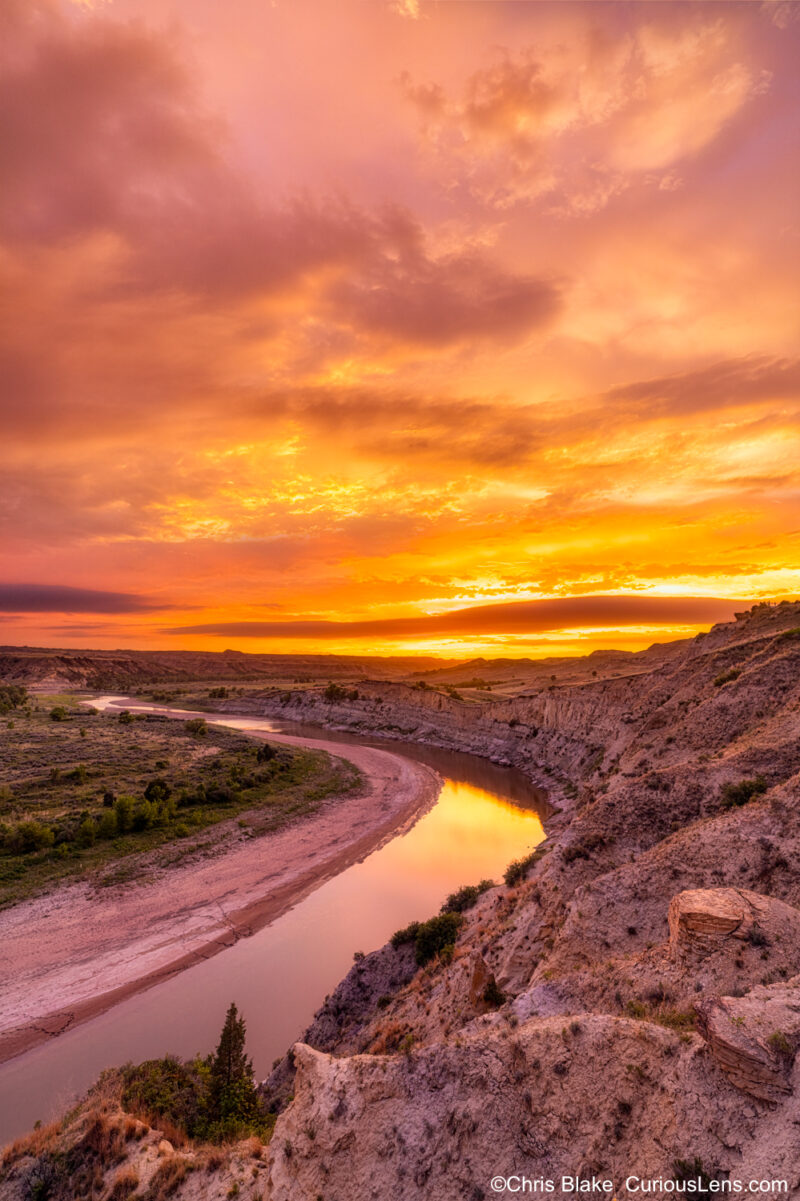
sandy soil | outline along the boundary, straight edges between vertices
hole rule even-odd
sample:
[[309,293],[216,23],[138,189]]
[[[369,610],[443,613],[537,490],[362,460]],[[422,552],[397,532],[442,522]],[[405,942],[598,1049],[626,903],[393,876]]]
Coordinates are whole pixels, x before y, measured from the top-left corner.
[[409,825],[434,802],[441,782],[432,769],[384,750],[270,733],[269,740],[312,749],[322,749],[353,762],[363,772],[367,787],[357,796],[329,800],[316,814],[208,859],[175,866],[141,882],[97,889],[86,883],[68,885],[0,913],[0,1063],[105,1010],[126,997],[220,951],[275,919],[324,881],[365,856],[405,825]]

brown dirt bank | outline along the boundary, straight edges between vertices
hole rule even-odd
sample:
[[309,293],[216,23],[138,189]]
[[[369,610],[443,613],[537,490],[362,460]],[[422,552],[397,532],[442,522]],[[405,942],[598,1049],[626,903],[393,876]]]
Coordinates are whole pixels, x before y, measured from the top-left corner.
[[355,764],[365,776],[366,788],[359,795],[328,801],[316,814],[206,860],[190,862],[124,885],[99,889],[88,883],[72,884],[20,904],[0,914],[0,938],[4,953],[0,962],[0,1063],[13,1057],[219,951],[274,920],[325,881],[368,854],[406,824],[412,823],[434,801],[440,783],[434,770],[383,750],[269,733],[269,740],[337,754]]

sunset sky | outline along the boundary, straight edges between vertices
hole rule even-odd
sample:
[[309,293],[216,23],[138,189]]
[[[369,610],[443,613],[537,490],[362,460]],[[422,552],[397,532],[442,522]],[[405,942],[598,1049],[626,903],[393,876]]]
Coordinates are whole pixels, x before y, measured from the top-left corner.
[[442,0],[1,0],[0,12],[0,386],[2,390],[0,642],[7,644],[484,655],[579,653],[600,646],[636,648],[696,632],[753,600],[800,594],[800,365],[798,350],[800,5],[792,3],[548,3]]

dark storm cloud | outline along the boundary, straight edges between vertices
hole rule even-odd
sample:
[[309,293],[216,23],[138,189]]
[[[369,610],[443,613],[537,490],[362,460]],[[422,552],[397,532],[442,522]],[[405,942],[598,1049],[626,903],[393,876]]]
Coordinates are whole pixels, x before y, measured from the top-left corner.
[[19,583],[15,584],[0,584],[0,611],[12,613],[96,613],[111,614],[134,613],[173,607],[155,604],[140,596],[131,593],[96,590],[57,585]]
[[484,605],[423,617],[347,621],[297,620],[274,622],[245,621],[202,624],[180,627],[165,631],[172,634],[207,634],[225,637],[286,637],[341,638],[376,636],[411,638],[432,635],[534,633],[570,627],[621,627],[634,625],[711,623],[731,619],[734,610],[749,602],[708,597],[585,596]]

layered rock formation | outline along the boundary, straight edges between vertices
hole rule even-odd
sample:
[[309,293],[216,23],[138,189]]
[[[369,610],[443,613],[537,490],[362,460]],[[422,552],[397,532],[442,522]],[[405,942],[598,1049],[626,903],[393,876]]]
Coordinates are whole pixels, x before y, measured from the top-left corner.
[[669,906],[670,953],[675,958],[710,955],[728,949],[731,938],[758,947],[765,947],[784,942],[791,948],[800,948],[800,912],[777,900],[744,889],[718,888],[687,890],[675,896]]
[[794,1060],[800,1043],[800,980],[795,980],[788,987],[767,989],[757,988],[743,998],[712,997],[696,1005],[700,1030],[708,1045],[715,1061],[737,1088],[755,1097],[768,1101],[778,1102],[793,1091]]

